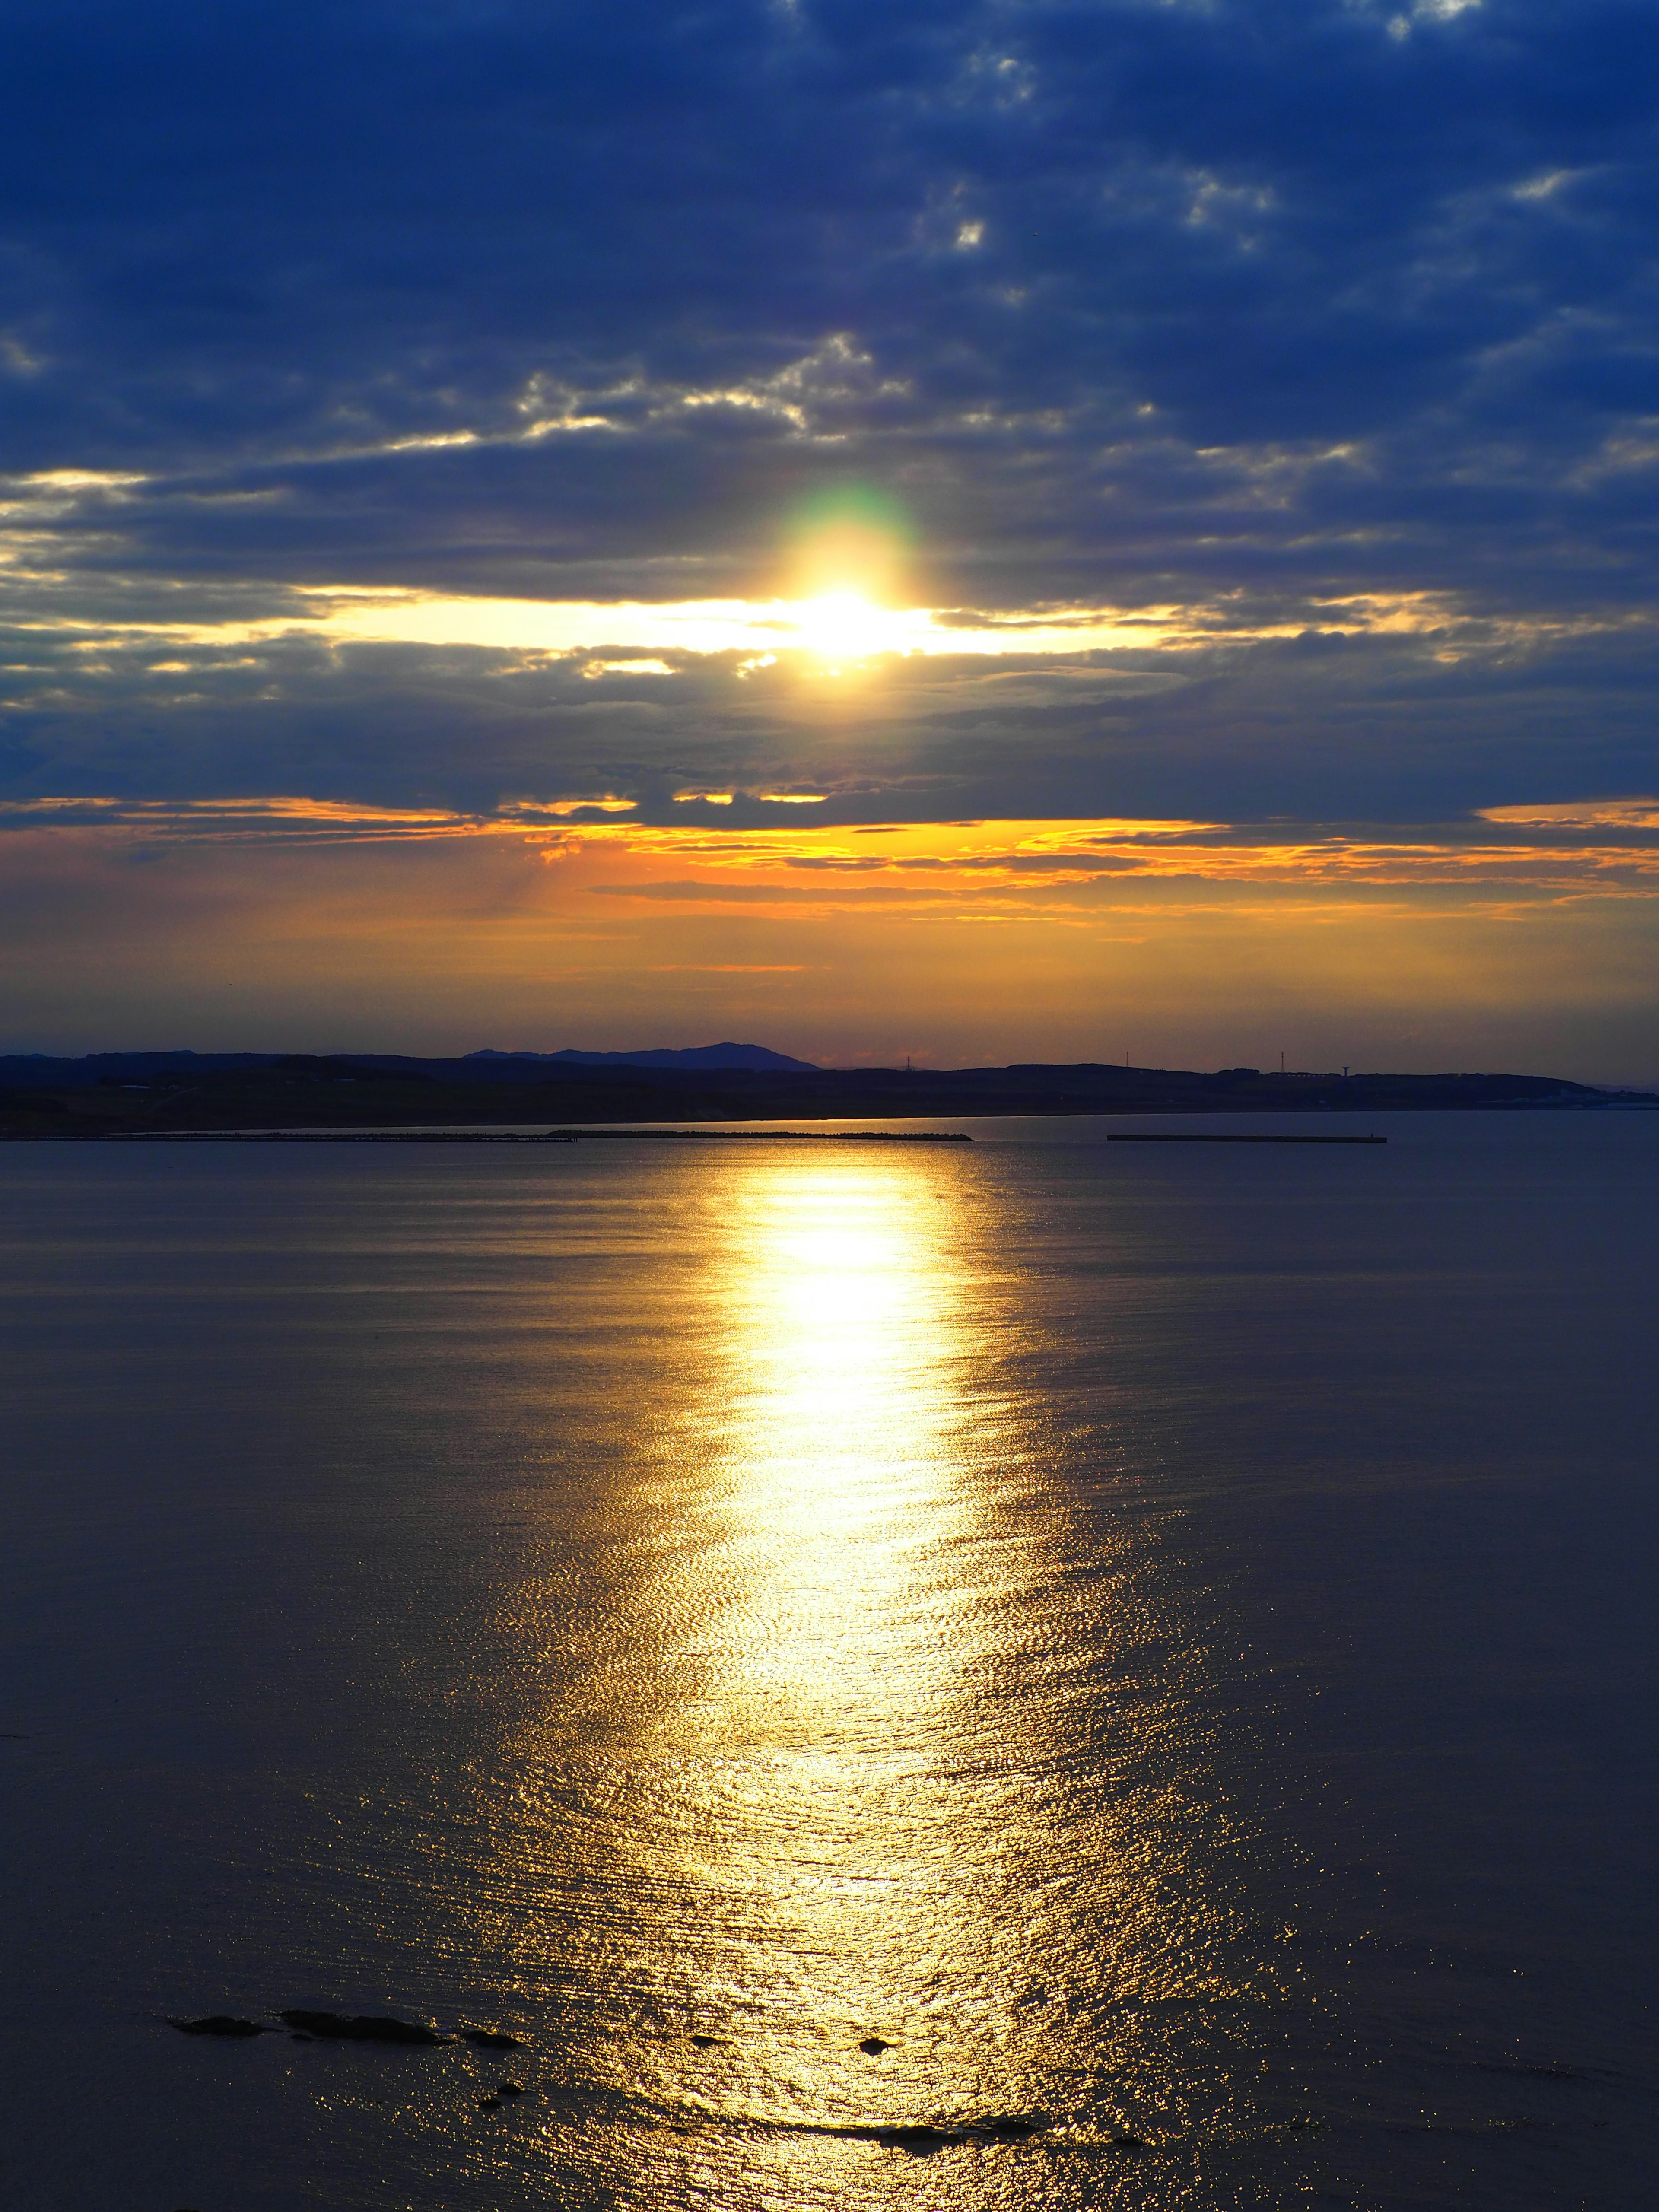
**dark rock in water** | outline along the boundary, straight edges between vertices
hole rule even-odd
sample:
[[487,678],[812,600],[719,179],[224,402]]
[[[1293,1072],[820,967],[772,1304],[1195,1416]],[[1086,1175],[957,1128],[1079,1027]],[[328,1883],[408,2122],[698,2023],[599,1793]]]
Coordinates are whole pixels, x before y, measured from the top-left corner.
[[501,2100],[498,2094],[489,2094],[477,2100],[480,2110],[489,2110],[499,2108]]
[[311,2034],[306,2032],[298,2031],[290,2033],[291,2042],[307,2044],[313,2042],[316,2039]]
[[1110,2138],[1109,2146],[1111,2149],[1123,2153],[1138,2153],[1146,2151],[1152,2148],[1142,2140],[1128,2134],[1118,2134]]
[[498,2084],[497,2095],[515,2098],[520,2097],[526,2094],[522,2085],[512,2081],[502,2081]]
[[486,2029],[472,2028],[461,2030],[462,2037],[467,2042],[482,2049],[518,2051],[526,2047],[520,2039],[505,2032]]
[[928,2156],[951,2143],[961,2141],[961,2137],[928,2124],[915,2124],[878,2130],[876,2140],[886,2146],[902,2148],[915,2155]]
[[989,2117],[973,2124],[973,2132],[990,2139],[1004,2142],[1018,2142],[1026,2140],[1044,2130],[1048,2122],[1038,2116],[1006,2115]]
[[892,2046],[887,2041],[872,2035],[861,2040],[858,2047],[864,2053],[872,2057],[879,2056]]
[[704,2049],[714,2046],[719,2039],[711,2035],[696,2033],[690,2036],[689,2040],[695,2047]]
[[251,2021],[227,2015],[216,2014],[190,2020],[172,2019],[169,2023],[179,2032],[189,2035],[239,2039],[256,2037],[270,2031],[266,2027]]
[[391,2015],[345,2015],[321,2010],[289,2008],[279,2015],[288,2027],[304,2031],[320,2039],[338,2039],[407,2046],[429,2047],[448,2044],[453,2039],[425,2025],[405,2021]]

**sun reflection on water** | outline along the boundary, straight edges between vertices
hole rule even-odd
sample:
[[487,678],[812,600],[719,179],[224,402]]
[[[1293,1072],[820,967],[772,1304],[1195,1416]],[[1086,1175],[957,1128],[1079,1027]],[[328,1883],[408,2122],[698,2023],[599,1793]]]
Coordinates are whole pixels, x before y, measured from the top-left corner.
[[[499,1823],[521,1917],[496,1939],[532,1980],[556,1957],[572,2075],[547,2150],[562,2169],[599,2172],[625,2203],[885,2203],[908,2160],[885,2130],[935,2127],[949,2138],[953,2203],[1143,2202],[1094,2192],[1114,2142],[1224,2125],[1238,2099],[1234,2055],[1218,2051],[1211,2015],[1239,1998],[1224,1961],[1232,1938],[1205,1775],[1211,1747],[1189,1711],[1193,1657],[1157,1614],[1146,1534],[1132,1522],[1079,1523],[1036,1400],[1019,1379],[1030,1330],[968,1158],[802,1151],[688,1164],[677,1237],[697,1244],[629,1484],[611,1495],[560,1696],[516,1753],[520,1802]],[[982,2133],[994,2119],[1039,2129],[1026,2144]],[[1194,2203],[1165,2169],[1160,2205]]]
[[932,1192],[876,1172],[854,1176],[781,1163],[772,1176],[748,1180],[734,1209],[722,1303],[731,1322],[721,1358],[725,1384],[711,1438],[726,1510],[742,1529],[751,1605],[762,1613],[732,1652],[737,1674],[725,1692],[740,1711],[745,1682],[763,1681],[774,1699],[834,1705],[854,1729],[894,1712],[894,1697],[921,1658],[933,1668],[938,1598],[925,1576],[927,1558],[963,1534],[968,1514],[959,1478],[964,1412],[951,1385],[963,1360]]
[[[972,1679],[993,1658],[1003,1623],[982,1579],[983,1506],[971,1477],[995,1427],[995,1408],[977,1404],[951,1234],[959,1200],[936,1170],[797,1155],[747,1167],[731,1183],[721,1248],[707,1285],[716,1328],[702,1402],[687,1412],[684,1444],[702,1468],[724,1565],[702,1638],[699,1691],[656,1716],[658,1748],[698,1758],[703,1814],[679,1863],[710,1921],[736,1940],[706,1952],[684,1993],[689,2016],[723,2039],[706,2072],[718,2108],[766,2125],[769,2166],[816,2172],[836,2132],[1001,2112],[993,1990],[1021,1948],[1020,1921],[987,1893],[986,1872],[952,1850],[952,1836],[984,1817],[986,1747]],[[873,2058],[859,2046],[873,2035],[891,2046]],[[994,1765],[1018,1759],[1005,1732]],[[1004,1866],[1023,1856],[1012,1835]]]

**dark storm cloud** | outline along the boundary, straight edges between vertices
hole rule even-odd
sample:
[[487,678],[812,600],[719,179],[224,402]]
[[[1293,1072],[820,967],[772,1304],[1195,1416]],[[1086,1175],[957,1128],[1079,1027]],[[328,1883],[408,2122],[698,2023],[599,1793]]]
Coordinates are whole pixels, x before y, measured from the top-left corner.
[[[300,612],[295,586],[357,583],[532,596],[670,599],[775,590],[781,517],[814,488],[874,482],[915,516],[919,587],[942,605],[1206,605],[1241,635],[1163,663],[1179,683],[1085,707],[961,680],[951,702],[889,690],[863,730],[824,734],[733,698],[720,667],[598,702],[575,672],[483,653],[277,643],[178,653],[19,629],[6,648],[3,770],[10,789],[277,790],[482,805],[507,793],[624,790],[660,807],[681,781],[804,781],[907,809],[1231,811],[1386,812],[1652,784],[1650,642],[1609,623],[1652,601],[1659,408],[1655,252],[1659,14],[1607,0],[1175,4],[714,0],[705,5],[97,5],[0,3],[0,447],[15,621],[216,622]],[[1334,598],[1426,592],[1483,632],[1337,638]],[[137,479],[81,488],[15,481],[66,471]]]

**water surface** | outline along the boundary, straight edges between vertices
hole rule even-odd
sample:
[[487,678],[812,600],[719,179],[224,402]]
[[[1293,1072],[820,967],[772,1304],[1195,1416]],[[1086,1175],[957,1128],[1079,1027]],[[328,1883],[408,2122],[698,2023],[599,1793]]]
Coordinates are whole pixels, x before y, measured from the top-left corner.
[[[20,1146],[0,1152],[0,1406],[7,1539],[0,1561],[8,2191],[32,2207],[1613,2207],[1643,2202],[1654,2133],[1654,1245],[1659,1121],[1633,1115],[1383,1116],[1387,1148],[1107,1146],[1103,1122],[975,1123],[972,1148]],[[167,2017],[302,2004],[510,2030],[520,2053],[187,2040]]]

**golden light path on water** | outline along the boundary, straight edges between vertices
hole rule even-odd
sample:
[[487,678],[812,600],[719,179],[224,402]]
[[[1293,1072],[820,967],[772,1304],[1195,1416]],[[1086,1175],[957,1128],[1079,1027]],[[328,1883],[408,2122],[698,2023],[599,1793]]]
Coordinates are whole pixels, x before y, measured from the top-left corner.
[[679,1193],[679,1237],[706,1243],[672,1413],[641,1433],[634,1475],[609,1504],[605,1555],[557,1698],[512,1753],[519,1798],[495,1814],[514,1915],[479,1933],[532,1985],[559,1960],[569,2075],[540,2137],[550,2166],[625,2204],[1208,2203],[1195,2173],[1261,2136],[1243,2082],[1258,2061],[1240,2019],[1232,1911],[1208,1719],[1194,1708],[1186,1629],[1158,1592],[1156,1547],[1139,1521],[1079,1522],[1052,1438],[1007,1355],[1030,1326],[967,1161],[939,1156],[828,1154],[802,1149],[710,1163]]

